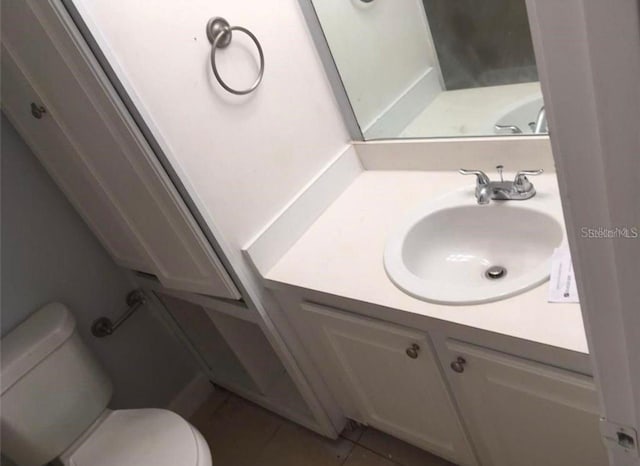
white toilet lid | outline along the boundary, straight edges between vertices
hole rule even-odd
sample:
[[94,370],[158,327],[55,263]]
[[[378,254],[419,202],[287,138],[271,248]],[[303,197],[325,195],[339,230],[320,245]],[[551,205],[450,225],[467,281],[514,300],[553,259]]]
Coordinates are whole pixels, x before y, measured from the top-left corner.
[[67,465],[73,466],[207,466],[211,464],[210,453],[201,435],[185,420],[171,411],[159,409],[114,410],[82,444],[69,456]]

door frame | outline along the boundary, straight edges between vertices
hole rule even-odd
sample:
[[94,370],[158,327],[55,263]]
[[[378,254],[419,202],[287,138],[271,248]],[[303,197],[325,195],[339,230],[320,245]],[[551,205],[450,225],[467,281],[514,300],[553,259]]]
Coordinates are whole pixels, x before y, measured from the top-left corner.
[[[550,128],[550,137],[557,171],[569,242],[576,274],[584,322],[604,419],[638,430],[640,415],[640,258],[640,238],[625,238],[622,231],[614,228],[629,228],[628,234],[640,233],[640,138],[638,128],[640,120],[640,7],[636,0],[617,0],[613,2],[598,0],[527,0],[536,56]],[[609,448],[610,462],[616,466],[640,465],[637,457],[613,446]],[[611,235],[602,228],[613,232],[613,238],[593,238],[600,235]]]

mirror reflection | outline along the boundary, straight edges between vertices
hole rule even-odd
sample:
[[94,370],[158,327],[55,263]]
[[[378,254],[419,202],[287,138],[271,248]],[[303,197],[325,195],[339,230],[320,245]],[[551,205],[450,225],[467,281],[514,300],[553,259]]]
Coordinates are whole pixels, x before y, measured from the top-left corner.
[[525,0],[311,0],[353,110],[365,139],[480,136],[546,134],[547,126],[527,15]]

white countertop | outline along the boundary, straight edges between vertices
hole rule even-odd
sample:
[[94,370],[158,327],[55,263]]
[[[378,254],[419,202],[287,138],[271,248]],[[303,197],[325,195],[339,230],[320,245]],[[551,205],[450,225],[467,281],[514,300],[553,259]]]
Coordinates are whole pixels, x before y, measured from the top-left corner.
[[[364,171],[315,222],[269,271],[265,278],[269,281],[313,290],[472,327],[582,353],[589,353],[579,304],[552,304],[547,302],[548,282],[526,292],[504,300],[478,305],[450,306],[423,302],[404,293],[389,280],[383,267],[383,252],[388,234],[403,217],[418,205],[469,183],[471,197],[474,185],[453,171]],[[557,194],[556,174],[545,174],[535,178],[534,183],[539,194]]]

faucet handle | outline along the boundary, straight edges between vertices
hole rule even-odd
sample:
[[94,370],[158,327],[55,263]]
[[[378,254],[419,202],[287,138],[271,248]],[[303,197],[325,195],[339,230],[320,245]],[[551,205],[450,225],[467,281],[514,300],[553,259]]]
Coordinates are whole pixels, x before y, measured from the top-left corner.
[[495,124],[494,128],[498,135],[499,134],[521,134],[524,132],[518,126],[514,125],[505,125]]
[[477,184],[480,185],[485,185],[490,183],[490,179],[489,178],[483,171],[475,169],[472,170],[468,169],[461,169],[463,168],[459,169],[459,173],[463,175],[476,175],[477,177]]
[[528,180],[527,176],[536,176],[541,174],[545,171],[542,169],[538,169],[536,170],[521,170],[517,172],[514,181],[514,185],[515,189],[519,192],[525,192],[530,191],[533,187],[532,183]]
[[516,177],[520,176],[521,175],[530,176],[534,176],[542,174],[545,171],[542,169],[537,169],[535,170],[521,170],[517,172]]

